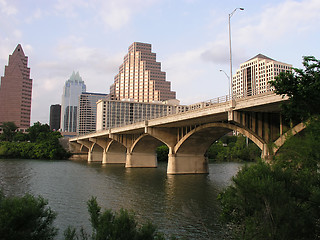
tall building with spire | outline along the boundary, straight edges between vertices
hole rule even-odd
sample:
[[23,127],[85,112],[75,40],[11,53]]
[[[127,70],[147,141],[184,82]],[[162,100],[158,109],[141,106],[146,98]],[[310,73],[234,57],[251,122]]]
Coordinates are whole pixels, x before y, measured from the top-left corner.
[[110,88],[110,98],[119,100],[128,99],[138,102],[147,102],[162,101],[176,98],[176,93],[171,90],[171,83],[166,80],[166,73],[161,70],[161,63],[156,61],[156,53],[151,52],[151,44],[135,42],[128,48],[128,54],[125,55],[123,64],[119,68],[119,73],[115,76],[114,81]]
[[28,58],[25,54],[20,44],[18,44],[13,53],[9,57],[9,61],[7,66],[5,66],[5,70],[4,75],[1,79],[0,92],[0,125],[4,122],[14,122],[19,129],[24,130],[30,127],[31,107],[32,85],[32,79],[30,79],[30,68],[28,68]]
[[77,130],[77,114],[79,102],[79,98],[81,94],[81,93],[86,92],[86,86],[79,74],[79,72],[75,73],[74,70],[70,78],[65,83],[63,90],[61,109],[61,122],[60,126],[62,131],[65,132],[74,132],[74,134]]

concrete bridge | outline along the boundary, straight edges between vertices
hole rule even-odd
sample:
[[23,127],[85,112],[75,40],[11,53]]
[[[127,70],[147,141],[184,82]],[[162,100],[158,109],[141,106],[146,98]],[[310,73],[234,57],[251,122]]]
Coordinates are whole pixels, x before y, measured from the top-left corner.
[[123,163],[127,168],[140,167],[157,167],[156,148],[164,144],[169,147],[167,174],[185,174],[208,173],[208,160],[203,156],[212,143],[231,131],[235,131],[251,139],[262,151],[262,158],[269,160],[283,144],[288,134],[294,135],[305,127],[302,123],[292,128],[285,124],[280,113],[280,103],[288,100],[271,92],[232,100],[228,98],[222,100],[211,101],[194,104],[194,109],[180,113],[123,126],[92,133],[72,138],[69,141],[72,151],[80,156],[85,157],[89,162],[98,161],[103,164],[114,163]]

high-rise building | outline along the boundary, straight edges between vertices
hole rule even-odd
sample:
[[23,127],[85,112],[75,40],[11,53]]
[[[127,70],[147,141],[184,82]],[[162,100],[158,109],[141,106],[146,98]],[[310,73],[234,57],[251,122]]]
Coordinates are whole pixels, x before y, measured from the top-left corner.
[[241,64],[235,75],[233,75],[232,80],[232,88],[234,97],[241,97],[254,95],[262,93],[273,90],[269,82],[274,80],[277,75],[281,72],[286,72],[291,71],[292,65],[276,61],[272,59],[261,54],[258,55]]
[[86,92],[86,86],[84,82],[80,76],[78,71],[77,73],[73,72],[69,80],[66,81],[64,86],[62,98],[61,115],[61,122],[60,126],[63,132],[76,132],[77,126],[77,115],[79,100],[79,98],[82,92]]
[[9,56],[9,61],[7,66],[5,66],[5,70],[4,75],[1,79],[0,92],[0,124],[4,122],[14,122],[19,129],[24,130],[30,127],[31,106],[32,86],[32,79],[30,79],[30,68],[28,68],[28,58],[25,54],[20,44],[18,44],[14,51],[12,55]]
[[56,130],[56,131],[60,129],[61,113],[61,106],[60,104],[50,105],[50,119],[49,123],[51,131],[52,130]]
[[91,132],[96,131],[96,124],[97,108],[97,104],[98,100],[103,99],[107,97],[107,94],[85,92],[80,95],[79,100],[78,117],[78,121],[77,132],[79,135],[84,134]]
[[129,99],[138,102],[145,102],[162,101],[176,98],[176,93],[170,90],[171,86],[170,82],[166,81],[166,73],[161,70],[161,63],[156,61],[156,53],[151,52],[151,44],[135,42],[128,48],[128,54],[125,55],[123,64],[119,68],[119,73],[115,76],[114,81],[110,88],[110,97],[118,100]]

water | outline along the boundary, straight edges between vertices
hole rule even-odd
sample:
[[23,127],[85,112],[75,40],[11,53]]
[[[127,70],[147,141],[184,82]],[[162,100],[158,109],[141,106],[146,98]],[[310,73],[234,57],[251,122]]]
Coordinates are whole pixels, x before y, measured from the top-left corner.
[[28,192],[34,195],[40,195],[47,199],[51,208],[58,213],[55,225],[60,229],[58,239],[62,239],[63,230],[69,225],[77,227],[83,226],[90,232],[87,208],[86,202],[93,196],[97,197],[97,201],[102,208],[117,210],[124,208],[135,212],[138,222],[150,221],[158,226],[159,230],[168,236],[172,234],[189,239],[228,239],[226,228],[219,223],[219,205],[216,199],[219,192],[231,183],[230,179],[238,171],[242,164],[236,163],[209,164],[209,175],[166,175],[166,163],[160,163],[158,168],[126,168],[122,165],[103,165],[96,163],[65,161],[15,160],[0,160],[0,186],[6,195],[17,195],[21,196]]

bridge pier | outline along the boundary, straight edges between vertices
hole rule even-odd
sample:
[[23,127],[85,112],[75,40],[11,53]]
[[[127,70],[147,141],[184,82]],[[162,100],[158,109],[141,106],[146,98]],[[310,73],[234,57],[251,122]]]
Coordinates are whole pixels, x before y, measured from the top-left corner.
[[106,152],[104,151],[103,155],[103,159],[102,164],[125,164],[126,162],[126,154],[122,153],[114,152]]
[[168,161],[167,174],[205,174],[209,173],[208,162],[208,160],[203,156],[205,155],[191,154],[168,154]]
[[138,152],[135,152],[131,153],[127,153],[126,158],[126,163],[125,167],[128,168],[152,168],[157,167],[157,161],[156,154],[144,153]]

